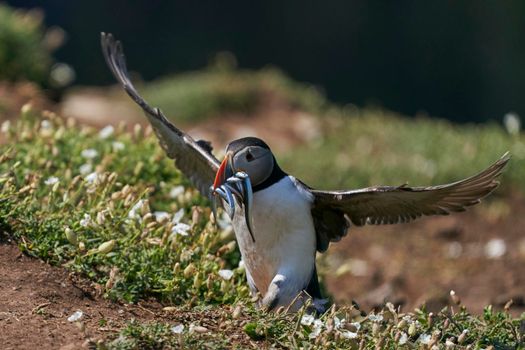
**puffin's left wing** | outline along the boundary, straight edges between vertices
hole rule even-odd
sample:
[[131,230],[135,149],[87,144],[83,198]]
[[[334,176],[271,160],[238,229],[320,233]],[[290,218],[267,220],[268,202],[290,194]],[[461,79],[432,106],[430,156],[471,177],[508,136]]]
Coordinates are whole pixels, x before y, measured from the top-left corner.
[[191,180],[194,185],[204,196],[208,196],[210,187],[213,183],[217,171],[221,163],[211,154],[211,145],[205,141],[195,141],[192,137],[176,127],[170,122],[166,118],[158,108],[151,107],[139,94],[130,80],[126,66],[125,57],[123,53],[121,43],[115,40],[111,34],[101,33],[101,40],[102,50],[106,61],[113,74],[128,94],[143,110],[159,140],[161,146],[170,158],[175,158],[175,162],[178,168]]
[[[450,184],[426,187],[390,186],[380,186],[348,191],[329,191],[309,190],[315,197],[312,213],[316,229],[325,229],[317,233],[318,239],[317,247],[320,252],[327,249],[329,242],[338,241],[345,234],[350,222],[358,226],[369,224],[391,224],[408,222],[423,215],[447,215],[451,212],[458,212],[466,210],[466,207],[479,203],[481,199],[491,193],[500,183],[495,179],[500,175],[510,158],[508,151],[499,160],[489,167],[476,175]],[[339,221],[330,226],[329,219]]]

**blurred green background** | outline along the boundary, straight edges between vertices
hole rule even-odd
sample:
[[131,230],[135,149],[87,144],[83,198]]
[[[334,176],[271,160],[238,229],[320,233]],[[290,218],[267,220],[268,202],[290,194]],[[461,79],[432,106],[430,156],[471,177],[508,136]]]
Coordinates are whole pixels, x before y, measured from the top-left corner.
[[113,83],[99,51],[99,31],[112,32],[125,43],[131,67],[140,72],[147,81],[166,74],[203,68],[218,51],[230,51],[237,57],[240,67],[257,69],[270,65],[279,67],[296,80],[311,83],[321,88],[329,99],[340,104],[352,103],[359,106],[376,105],[408,115],[424,111],[431,115],[462,122],[471,121],[501,120],[504,114],[513,111],[520,115],[525,114],[525,63],[525,2],[520,0],[500,1],[419,1],[373,2],[364,0],[311,2],[297,1],[163,1],[139,0],[135,1],[107,0],[76,1],[50,0],[43,1],[13,0],[6,2],[15,7],[44,9],[46,26],[61,26],[67,34],[67,41],[56,53],[57,59],[71,65],[76,73],[76,83],[92,85]]

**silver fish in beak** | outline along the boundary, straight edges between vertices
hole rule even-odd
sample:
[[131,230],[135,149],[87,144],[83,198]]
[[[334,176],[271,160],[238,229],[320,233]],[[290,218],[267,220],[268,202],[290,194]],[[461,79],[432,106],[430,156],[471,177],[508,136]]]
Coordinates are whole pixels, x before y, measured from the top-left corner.
[[226,203],[228,216],[233,220],[235,212],[235,197],[241,203],[244,209],[246,224],[252,239],[255,242],[253,231],[252,213],[253,199],[253,194],[251,182],[247,173],[240,171],[235,173],[231,165],[232,154],[228,152],[220,166],[213,185],[210,189],[210,199],[212,203],[212,209],[215,220],[217,217],[217,203],[218,197],[222,198]]

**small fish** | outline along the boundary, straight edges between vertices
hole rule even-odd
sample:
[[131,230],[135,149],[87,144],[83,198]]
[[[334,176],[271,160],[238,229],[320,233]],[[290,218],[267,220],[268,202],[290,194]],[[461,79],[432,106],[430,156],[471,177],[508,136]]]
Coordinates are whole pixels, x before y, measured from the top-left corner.
[[224,184],[214,189],[212,185],[210,189],[210,200],[212,204],[212,210],[214,218],[217,219],[217,195],[227,203],[227,212],[231,219],[233,220],[235,212],[235,198],[237,198],[242,204],[244,208],[246,224],[248,228],[251,238],[255,242],[253,231],[252,213],[253,201],[253,195],[251,183],[248,175],[243,172],[237,172],[233,177],[228,178]]
[[226,201],[227,205],[227,212],[231,219],[233,220],[235,212],[235,203],[233,195],[229,187],[223,185],[215,189],[215,193],[219,194],[222,199]]
[[253,201],[253,195],[251,183],[249,177],[246,173],[242,172],[238,172],[235,176],[242,179],[242,187],[244,196],[243,200],[243,204],[245,213],[245,218],[248,229],[254,243],[255,241],[253,230],[252,213]]

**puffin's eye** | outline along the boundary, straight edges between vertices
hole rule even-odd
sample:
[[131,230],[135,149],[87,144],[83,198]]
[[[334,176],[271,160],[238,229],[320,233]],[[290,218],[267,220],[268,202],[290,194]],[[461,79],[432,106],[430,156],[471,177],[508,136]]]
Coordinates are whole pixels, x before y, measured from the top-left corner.
[[246,156],[246,160],[249,162],[253,161],[255,159],[253,155],[252,154],[248,152]]

